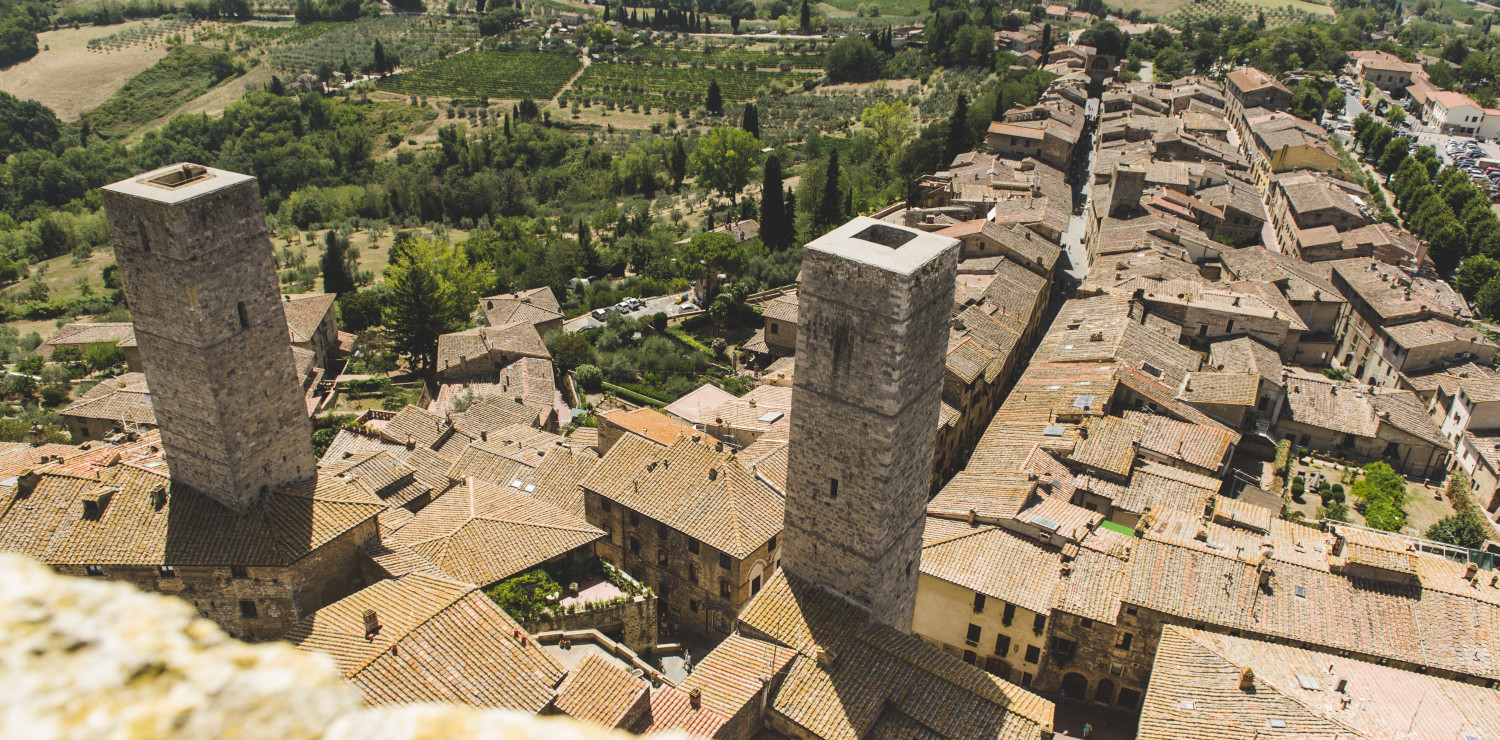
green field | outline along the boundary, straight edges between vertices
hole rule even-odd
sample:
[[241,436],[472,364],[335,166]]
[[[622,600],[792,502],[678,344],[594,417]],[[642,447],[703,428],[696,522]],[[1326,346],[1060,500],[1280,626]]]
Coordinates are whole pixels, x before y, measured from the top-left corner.
[[548,100],[555,96],[582,65],[576,57],[560,55],[524,52],[474,51],[455,55],[435,63],[381,82],[380,89],[407,94],[459,97]]
[[[825,55],[819,51],[757,51],[734,46],[702,49],[675,49],[656,46],[634,47],[619,57],[624,61],[638,61],[669,66],[690,66],[695,64],[713,66],[724,64],[747,69],[753,63],[757,69],[775,70],[785,63],[796,69],[822,69],[825,65]],[[821,44],[807,43],[806,47],[822,48]]]
[[373,62],[373,49],[376,39],[382,43],[387,59],[397,59],[400,67],[410,69],[434,62],[470,46],[478,39],[477,29],[472,23],[425,16],[400,15],[361,19],[352,23],[339,23],[315,36],[292,43],[301,34],[292,34],[268,52],[265,62],[281,72],[307,72],[323,62],[339,70],[346,63],[358,70]]
[[817,76],[813,73],[724,70],[711,68],[673,67],[603,63],[596,63],[587,68],[575,84],[568,96],[584,95],[620,102],[675,106],[693,105],[704,101],[710,82],[718,82],[724,101],[739,101],[751,99],[775,82],[790,88]]
[[151,67],[133,77],[112,96],[97,108],[84,115],[96,131],[113,135],[125,134],[158,118],[239,74],[230,56],[222,52],[215,52],[198,45],[180,45]]
[[820,5],[827,5],[853,14],[861,5],[878,8],[882,16],[924,16],[929,13],[929,3],[925,0],[821,0]]

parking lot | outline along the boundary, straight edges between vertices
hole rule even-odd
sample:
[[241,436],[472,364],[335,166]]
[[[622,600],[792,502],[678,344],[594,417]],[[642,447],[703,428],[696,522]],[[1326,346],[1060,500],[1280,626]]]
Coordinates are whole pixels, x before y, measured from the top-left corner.
[[[628,317],[639,319],[646,319],[658,312],[666,313],[670,316],[679,313],[683,304],[676,302],[684,293],[677,293],[669,295],[642,299],[643,307],[628,311],[621,311]],[[565,330],[574,332],[602,325],[604,321],[597,318],[591,312],[566,321],[564,326]]]

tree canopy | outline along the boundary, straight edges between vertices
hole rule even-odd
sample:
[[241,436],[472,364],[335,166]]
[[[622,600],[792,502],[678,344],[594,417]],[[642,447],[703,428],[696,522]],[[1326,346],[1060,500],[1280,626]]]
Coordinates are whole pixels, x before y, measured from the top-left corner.
[[761,158],[761,146],[758,140],[743,129],[727,126],[719,126],[698,142],[691,155],[691,160],[701,183],[736,201],[739,193],[748,183]]

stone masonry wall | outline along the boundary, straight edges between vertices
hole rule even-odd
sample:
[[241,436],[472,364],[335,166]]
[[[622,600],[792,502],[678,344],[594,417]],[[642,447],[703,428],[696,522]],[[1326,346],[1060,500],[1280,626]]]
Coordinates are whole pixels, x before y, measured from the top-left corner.
[[284,313],[257,186],[251,179],[173,204],[105,189],[104,203],[115,250],[161,432],[164,450],[175,480],[203,492],[236,511],[246,511],[265,490],[313,476],[316,464],[302,389],[294,369]]
[[531,634],[555,631],[577,631],[593,629],[619,642],[638,654],[645,655],[658,644],[658,624],[657,597],[647,595],[621,604],[524,622],[523,627]]
[[806,250],[799,305],[798,368],[795,376],[786,512],[786,567],[871,606],[876,617],[904,631],[910,628],[917,584],[917,566],[931,474],[947,337],[956,275],[957,244],[952,245],[910,275],[903,275],[813,249]]

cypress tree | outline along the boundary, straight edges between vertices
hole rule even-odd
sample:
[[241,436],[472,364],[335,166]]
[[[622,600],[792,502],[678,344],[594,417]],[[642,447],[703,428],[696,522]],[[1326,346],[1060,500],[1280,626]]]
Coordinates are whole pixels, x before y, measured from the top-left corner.
[[996,93],[995,106],[992,113],[992,121],[999,122],[1004,120],[1005,107],[1003,94],[1003,90],[997,89]]
[[783,192],[782,173],[778,158],[773,154],[767,158],[764,169],[761,210],[761,228],[760,233],[762,241],[769,249],[780,250],[790,245],[790,221]]
[[944,160],[945,164],[952,162],[955,157],[970,148],[968,126],[967,122],[968,108],[966,96],[960,92],[950,123]]
[[742,128],[756,138],[760,139],[760,130],[758,122],[758,110],[754,103],[746,103],[742,120]]
[[331,230],[326,233],[325,248],[321,261],[321,266],[324,282],[324,292],[337,294],[355,291],[354,282],[349,273],[346,259],[348,242],[340,238],[335,231]]
[[673,148],[670,156],[669,167],[675,188],[680,188],[686,175],[688,157],[682,142],[681,136],[677,134],[674,138]]
[[705,107],[708,113],[712,115],[718,115],[722,114],[722,98],[720,88],[716,80],[710,82],[707,92]]
[[374,41],[373,50],[373,58],[374,64],[377,74],[384,76],[389,70],[388,63],[382,43],[378,38]]
[[806,33],[810,30],[811,22],[811,17],[808,0],[804,0],[800,12],[800,27],[802,32]]
[[818,215],[820,224],[827,226],[837,225],[843,221],[841,190],[839,182],[840,175],[838,153],[837,149],[833,149],[830,154],[826,170],[824,191]]
[[1050,23],[1044,25],[1042,30],[1040,51],[1041,55],[1041,64],[1045,65],[1053,47],[1052,30]]

